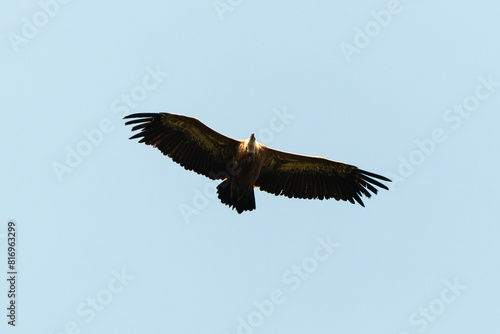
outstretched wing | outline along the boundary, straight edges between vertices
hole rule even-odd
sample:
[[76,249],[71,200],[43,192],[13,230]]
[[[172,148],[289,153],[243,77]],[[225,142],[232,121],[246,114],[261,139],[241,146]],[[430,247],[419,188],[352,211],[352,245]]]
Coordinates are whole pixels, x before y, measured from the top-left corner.
[[261,172],[255,184],[260,189],[276,195],[283,195],[291,198],[324,199],[332,198],[351,202],[355,201],[364,207],[361,196],[371,197],[371,192],[377,194],[376,186],[387,190],[389,188],[376,179],[392,182],[386,177],[359,169],[354,166],[318,157],[298,155],[272,149],[262,146],[263,159]]
[[228,167],[241,141],[230,138],[211,129],[195,118],[180,115],[165,113],[139,113],[126,116],[125,119],[133,119],[125,123],[125,125],[137,124],[132,129],[132,131],[140,130],[140,132],[129,138],[131,139],[140,138],[139,142],[158,148],[163,154],[167,155],[186,169],[191,170],[215,180],[224,179],[228,176]]

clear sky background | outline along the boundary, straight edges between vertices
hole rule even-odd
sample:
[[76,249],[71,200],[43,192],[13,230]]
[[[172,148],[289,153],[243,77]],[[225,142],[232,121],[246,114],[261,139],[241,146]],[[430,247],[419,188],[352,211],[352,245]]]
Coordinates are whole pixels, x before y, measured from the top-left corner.
[[[39,1],[3,1],[0,5],[1,50],[0,87],[2,115],[0,181],[0,258],[3,278],[7,276],[6,234],[8,221],[15,220],[17,231],[17,329],[7,325],[7,281],[2,279],[0,295],[2,333],[395,333],[498,333],[500,236],[498,200],[500,81],[499,1],[286,1],[134,1],[115,3],[43,0]],[[258,141],[277,149],[342,161],[394,179],[390,189],[364,201],[366,208],[346,202],[287,199],[256,190],[257,210],[239,215],[219,202],[214,189],[217,183],[182,168],[153,148],[127,139],[132,134],[121,118],[130,113],[148,111],[177,113],[197,117],[210,127],[234,138],[245,139],[254,131]]]

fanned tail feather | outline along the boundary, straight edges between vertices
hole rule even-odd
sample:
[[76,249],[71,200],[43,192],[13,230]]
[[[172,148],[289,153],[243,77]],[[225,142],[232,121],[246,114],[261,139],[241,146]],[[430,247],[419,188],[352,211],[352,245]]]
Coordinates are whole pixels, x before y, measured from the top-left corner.
[[249,191],[242,193],[235,193],[231,195],[231,179],[227,179],[217,186],[218,197],[222,203],[234,209],[240,214],[244,211],[251,211],[256,209],[255,199],[254,192],[253,188]]

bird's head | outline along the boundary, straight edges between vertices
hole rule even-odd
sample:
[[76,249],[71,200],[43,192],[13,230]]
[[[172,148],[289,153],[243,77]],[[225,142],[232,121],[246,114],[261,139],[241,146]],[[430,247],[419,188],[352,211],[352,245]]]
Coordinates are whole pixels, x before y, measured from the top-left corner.
[[245,148],[247,153],[256,154],[259,149],[260,145],[256,140],[256,139],[253,132],[245,142]]

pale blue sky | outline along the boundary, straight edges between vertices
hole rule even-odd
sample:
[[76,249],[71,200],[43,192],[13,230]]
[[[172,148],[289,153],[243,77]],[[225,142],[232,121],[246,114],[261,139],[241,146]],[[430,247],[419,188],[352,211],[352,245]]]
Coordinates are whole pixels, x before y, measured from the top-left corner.
[[[1,283],[2,332],[9,333],[255,333],[498,333],[500,236],[498,198],[500,159],[498,155],[500,107],[499,1],[292,1],[276,3],[267,1],[130,1],[112,5],[96,1],[5,1],[0,4],[2,115],[0,181],[0,249],[6,250],[5,232],[10,218],[18,225],[18,325],[15,330],[6,324],[7,283]],[[193,116],[220,132],[242,140],[255,131],[258,140],[273,148],[342,161],[395,179],[389,190],[364,201],[366,208],[344,202],[295,200],[256,191],[257,210],[239,215],[218,201],[211,180],[186,171],[151,147],[127,139],[132,134],[121,118],[129,113],[146,112],[173,112]],[[0,267],[6,273],[6,252],[2,250]]]

